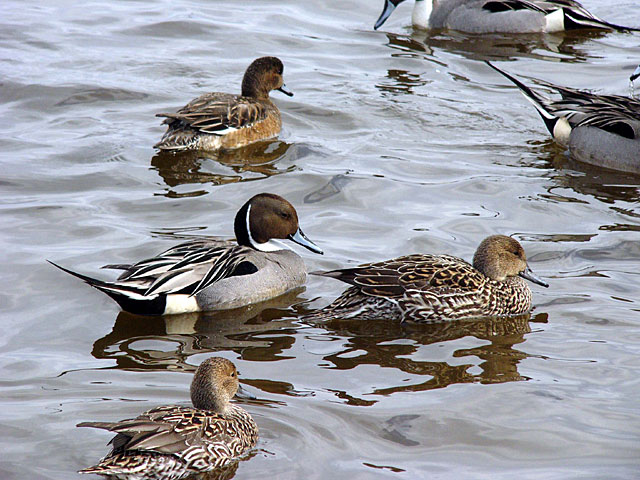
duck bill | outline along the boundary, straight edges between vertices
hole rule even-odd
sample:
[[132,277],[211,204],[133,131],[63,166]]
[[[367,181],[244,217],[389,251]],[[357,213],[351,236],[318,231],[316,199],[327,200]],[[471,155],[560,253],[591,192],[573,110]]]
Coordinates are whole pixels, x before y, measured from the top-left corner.
[[277,90],[281,92],[290,97],[294,96],[293,92],[289,91],[284,84],[281,87],[276,89]]
[[324,253],[320,248],[307,238],[300,228],[292,235],[290,235],[286,238],[306,248],[315,253],[322,254]]
[[630,77],[630,81],[632,82],[636,80],[636,79],[640,77],[640,65],[639,65]]
[[375,31],[376,30],[383,25],[398,5],[391,0],[385,0],[385,3],[383,11],[374,26]]
[[246,390],[242,385],[243,384],[238,384],[238,388],[236,393],[235,396],[239,398],[251,400],[253,400],[257,399],[257,397]]
[[533,273],[531,269],[527,266],[525,270],[519,273],[519,276],[536,284],[540,285],[544,287],[549,287],[549,284],[545,282],[541,279],[535,275]]

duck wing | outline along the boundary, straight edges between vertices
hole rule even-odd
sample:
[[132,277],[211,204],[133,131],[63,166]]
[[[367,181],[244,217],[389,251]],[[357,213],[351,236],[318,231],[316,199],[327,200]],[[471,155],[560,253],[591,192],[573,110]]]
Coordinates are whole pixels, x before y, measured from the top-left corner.
[[84,422],[77,425],[79,427],[90,427],[108,430],[117,434],[109,443],[113,445],[113,454],[131,450],[144,451],[151,451],[164,454],[179,454],[188,448],[207,442],[224,441],[228,421],[224,416],[207,411],[198,410],[190,407],[176,406],[164,406],[152,409],[133,419],[128,419],[116,422]]
[[188,127],[198,132],[219,135],[224,135],[236,130],[249,127],[267,118],[268,114],[268,109],[266,104],[250,98],[229,94],[215,92],[200,96],[179,110],[175,113],[160,113],[155,116],[167,118],[164,122],[174,129]]

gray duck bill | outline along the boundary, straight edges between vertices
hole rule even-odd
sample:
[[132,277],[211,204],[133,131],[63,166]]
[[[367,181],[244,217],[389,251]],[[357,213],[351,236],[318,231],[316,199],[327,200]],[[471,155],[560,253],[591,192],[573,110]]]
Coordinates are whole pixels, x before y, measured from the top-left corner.
[[519,277],[520,276],[525,279],[542,286],[548,289],[549,285],[549,284],[545,282],[534,274],[533,273],[531,269],[527,266],[525,270],[519,273]]
[[281,92],[290,97],[294,96],[293,92],[289,91],[284,84],[279,88],[275,90],[277,90]]
[[316,245],[310,240],[309,240],[299,227],[295,234],[287,236],[287,238],[292,241],[306,248],[315,253],[323,255],[323,251]]
[[383,11],[374,26],[375,31],[376,30],[383,25],[395,9],[397,5],[390,0],[385,0],[385,5]]

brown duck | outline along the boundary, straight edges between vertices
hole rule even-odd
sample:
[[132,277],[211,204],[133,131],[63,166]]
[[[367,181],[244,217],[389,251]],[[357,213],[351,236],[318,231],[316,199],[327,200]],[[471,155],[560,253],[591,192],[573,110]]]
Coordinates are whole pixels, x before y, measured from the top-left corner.
[[167,131],[159,142],[153,147],[167,151],[204,150],[212,151],[238,148],[260,140],[264,140],[277,136],[281,129],[281,116],[279,110],[269,97],[270,90],[278,90],[289,96],[294,94],[286,90],[283,80],[283,64],[277,57],[262,57],[253,61],[244,74],[241,95],[217,92],[207,93],[193,100],[175,113],[160,113],[155,116],[167,118],[163,123],[168,125]]
[[430,323],[470,317],[515,315],[526,313],[531,309],[531,292],[524,278],[547,288],[547,283],[536,277],[528,266],[524,249],[516,239],[502,235],[493,235],[483,240],[474,254],[473,266],[459,258],[448,255],[415,254],[375,263],[365,264],[354,268],[312,273],[337,279],[353,285],[331,304],[312,316],[316,318],[385,318],[422,323]]
[[77,425],[81,427],[92,427],[108,430],[117,434],[110,442],[113,450],[96,465],[83,469],[80,473],[102,474],[130,480],[141,479],[176,480],[195,473],[207,472],[227,466],[236,458],[254,447],[258,438],[258,428],[250,414],[240,407],[229,402],[239,389],[238,375],[235,365],[229,360],[219,357],[211,357],[203,362],[198,368],[191,385],[191,396],[193,407],[179,406],[163,406],[152,409],[135,418],[114,422],[84,422]]

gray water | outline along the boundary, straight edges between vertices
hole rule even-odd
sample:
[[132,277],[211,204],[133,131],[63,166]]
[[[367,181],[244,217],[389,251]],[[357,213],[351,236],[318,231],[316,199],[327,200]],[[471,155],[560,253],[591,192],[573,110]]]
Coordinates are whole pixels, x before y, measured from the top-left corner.
[[[513,86],[479,61],[489,59],[533,85],[535,78],[605,93],[629,94],[628,77],[640,60],[640,35],[619,33],[477,38],[455,33],[429,34],[410,28],[411,1],[401,4],[380,33],[371,30],[383,1],[195,1],[41,2],[6,0],[0,7],[2,214],[0,241],[3,263],[1,311],[0,479],[68,479],[106,454],[109,433],[74,427],[79,421],[125,419],[157,405],[186,402],[193,368],[212,353],[232,359],[257,400],[239,402],[255,417],[262,434],[253,456],[239,464],[235,479],[272,478],[604,479],[639,478],[640,465],[639,366],[640,177],[602,170],[571,161],[551,140],[534,110]],[[549,289],[532,286],[535,308],[530,317],[410,327],[382,322],[343,321],[314,325],[298,317],[333,300],[346,286],[332,279],[310,278],[306,289],[268,304],[231,312],[145,319],[122,314],[112,300],[45,263],[46,258],[87,274],[110,278],[99,266],[149,257],[194,234],[231,236],[234,212],[251,196],[262,191],[279,193],[296,205],[304,232],[326,251],[324,258],[297,248],[311,270],[334,268],[416,252],[450,253],[470,260],[481,238],[496,233],[515,235],[525,247],[533,270],[551,284]],[[206,91],[237,92],[246,65],[261,55],[277,55],[285,63],[285,80],[294,98],[273,92],[285,124],[279,139],[225,156],[157,156],[151,147],[164,132],[154,113],[173,110]],[[585,7],[611,22],[640,26],[640,10],[636,0],[584,0]]]

